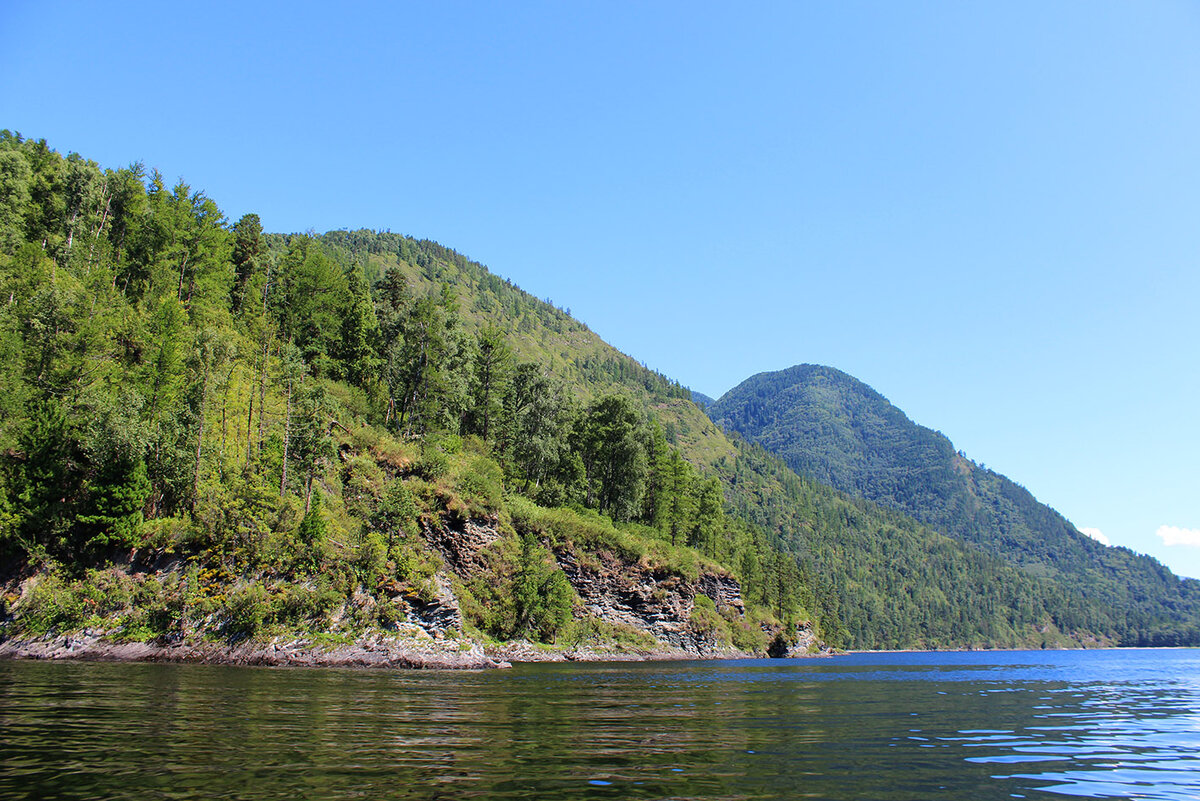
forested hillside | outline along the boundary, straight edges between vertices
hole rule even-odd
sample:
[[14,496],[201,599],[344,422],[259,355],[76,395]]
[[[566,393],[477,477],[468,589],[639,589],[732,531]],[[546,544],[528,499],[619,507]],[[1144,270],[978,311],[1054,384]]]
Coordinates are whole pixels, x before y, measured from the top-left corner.
[[[1119,547],[1107,547],[1082,534],[1055,510],[1039,502],[1022,486],[965,458],[944,435],[915,424],[874,389],[833,368],[801,364],[783,371],[756,375],[728,392],[708,409],[714,420],[779,455],[798,473],[910,515],[938,530],[1000,557],[1030,575],[1047,577],[1075,590],[1097,607],[1124,611],[1122,641],[1141,644],[1194,642],[1195,621],[1200,618],[1200,582],[1179,579],[1154,559]],[[1191,621],[1180,627],[1172,620]]]
[[[908,518],[799,477],[767,452],[721,432],[690,399],[688,390],[613,349],[578,321],[438,243],[385,232],[337,231],[320,236],[266,233],[253,213],[231,223],[207,195],[139,166],[113,170],[4,131],[0,136],[0,546],[11,576],[36,578],[4,598],[3,626],[25,634],[87,626],[128,638],[249,637],[287,630],[346,637],[366,627],[395,627],[402,610],[431,605],[451,583],[470,636],[494,640],[637,639],[600,619],[579,576],[618,563],[666,588],[737,578],[746,609],[696,597],[689,631],[760,653],[770,632],[793,632],[808,623],[833,646],[930,647],[1107,643],[1182,626],[1183,617],[1114,605],[925,527]],[[444,531],[494,533],[468,566],[439,549]]]
[[[778,459],[720,431],[686,395],[685,389],[618,352],[565,312],[533,298],[465,258],[434,243],[389,233],[331,232],[322,239],[370,274],[403,273],[413,285],[431,291],[440,280],[463,300],[463,323],[474,331],[495,324],[521,332],[512,341],[514,350],[545,365],[581,398],[615,391],[633,399],[651,422],[644,450],[647,466],[666,465],[649,471],[642,491],[648,504],[661,493],[660,474],[673,486],[712,486],[713,476],[721,480],[726,512],[723,531],[695,525],[693,544],[732,567],[747,586],[748,596],[784,617],[795,612],[819,621],[824,636],[833,643],[853,647],[902,647],[993,646],[1065,642],[1064,633],[1110,641],[1122,634],[1124,621],[1114,626],[1109,610],[1090,606],[1081,597],[1057,584],[1019,573],[998,559],[974,551],[895,514],[845,497],[828,487],[800,479]],[[673,542],[701,510],[696,493],[684,493],[663,512],[653,513],[647,504],[639,519],[673,534]]]

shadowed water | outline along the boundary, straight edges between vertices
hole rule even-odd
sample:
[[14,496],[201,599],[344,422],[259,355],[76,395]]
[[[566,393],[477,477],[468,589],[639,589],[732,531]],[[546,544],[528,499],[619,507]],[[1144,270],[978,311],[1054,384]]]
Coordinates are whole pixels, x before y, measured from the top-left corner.
[[1200,799],[1200,651],[1028,652],[854,655],[820,660],[520,665],[508,672],[401,672],[70,663],[0,663],[0,798],[279,798],[696,798],[959,799],[1089,797]]

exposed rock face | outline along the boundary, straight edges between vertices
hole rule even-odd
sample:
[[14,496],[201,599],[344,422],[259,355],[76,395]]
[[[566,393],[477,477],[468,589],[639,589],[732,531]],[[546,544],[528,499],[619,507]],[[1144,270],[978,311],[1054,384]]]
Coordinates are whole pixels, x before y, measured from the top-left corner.
[[807,656],[811,655],[822,650],[821,644],[811,628],[805,627],[799,630],[796,638],[789,646],[786,656],[792,658]]
[[[462,635],[462,617],[457,597],[445,575],[439,573],[435,578],[436,594],[431,598],[421,596],[408,585],[391,580],[379,586],[387,599],[384,603],[390,604],[407,625],[414,626],[435,639],[449,635],[457,637]],[[369,596],[363,594],[364,603],[375,603]]]
[[[625,562],[607,553],[579,555],[569,547],[552,548],[556,561],[579,596],[586,612],[610,623],[626,625],[648,633],[665,646],[698,655],[711,655],[729,651],[728,647],[693,626],[691,620],[697,594],[704,594],[713,600],[717,610],[731,609],[740,615],[745,612],[738,582],[730,575],[704,572],[695,582],[666,571],[655,570],[643,564]],[[443,557],[449,569],[461,578],[469,578],[474,571],[486,569],[483,551],[502,537],[496,520],[482,519],[450,525],[441,520],[422,522],[424,537]]]
[[458,602],[449,583],[444,576],[438,574],[436,578],[438,590],[436,597],[430,600],[425,600],[415,597],[409,597],[405,599],[408,605],[406,618],[409,622],[417,625],[435,637],[440,636],[447,632],[462,633],[462,617]]
[[450,570],[460,577],[467,577],[471,572],[485,567],[480,553],[488,546],[500,539],[502,535],[498,528],[498,519],[468,520],[457,526],[449,526],[442,520],[431,521],[426,519],[421,522],[422,533],[427,542],[440,553]]
[[740,614],[744,614],[744,604],[740,592],[740,584],[731,576],[723,574],[703,573],[699,579],[700,591],[713,600],[717,608],[732,607]]
[[718,608],[732,607],[740,613],[743,608],[738,583],[730,577],[703,574],[697,583],[672,574],[654,571],[642,565],[624,563],[607,554],[601,554],[584,564],[570,551],[562,549],[554,555],[588,611],[606,621],[633,626],[672,646],[702,654],[721,649],[719,643],[694,629],[690,622],[696,595],[701,592],[713,599]]
[[782,631],[777,631],[768,648],[767,655],[773,658],[799,658],[819,655],[824,656],[831,655],[831,651],[823,646],[813,630],[807,625],[802,625],[797,631],[794,637],[789,640]]
[[[648,634],[657,643],[613,646],[586,640],[564,649],[520,641],[491,646],[488,653],[463,634],[463,618],[451,577],[469,580],[494,569],[495,546],[505,535],[495,518],[452,522],[441,519],[422,520],[422,532],[429,545],[441,555],[447,569],[434,577],[435,585],[420,592],[404,582],[388,579],[372,593],[360,588],[329,620],[335,629],[347,618],[380,620],[381,628],[362,632],[355,641],[341,645],[321,645],[301,637],[250,640],[222,644],[193,637],[166,638],[148,643],[111,640],[108,632],[94,630],[24,639],[0,639],[0,658],[119,660],[219,663],[249,665],[330,665],[368,667],[467,668],[506,667],[508,660],[531,661],[572,659],[589,660],[749,656],[729,646],[727,622],[735,624],[746,611],[737,580],[719,569],[703,568],[695,579],[652,564],[652,560],[631,561],[606,550],[591,551],[571,543],[544,543],[581,600],[574,610],[576,618],[592,618]],[[803,627],[790,642],[779,631],[763,629],[771,641],[771,656],[807,656],[821,647],[813,632]],[[18,588],[26,596],[38,579],[32,576]],[[697,609],[697,596],[704,595],[714,603]],[[712,606],[726,620],[714,619]],[[163,564],[162,569],[175,569],[177,564]]]

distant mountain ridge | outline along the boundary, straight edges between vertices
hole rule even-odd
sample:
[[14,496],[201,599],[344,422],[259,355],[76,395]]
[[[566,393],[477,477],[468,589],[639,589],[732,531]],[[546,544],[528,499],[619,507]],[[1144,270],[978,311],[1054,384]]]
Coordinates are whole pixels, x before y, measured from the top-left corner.
[[917,424],[870,386],[834,368],[804,363],[781,371],[757,374],[732,389],[706,409],[714,421],[782,457],[788,465],[801,474],[841,490],[909,514],[937,530],[999,556],[1028,573],[1061,581],[1090,597],[1120,606],[1145,604],[1148,596],[1193,607],[1200,601],[1200,582],[1179,579],[1155,559],[1118,547],[1107,547],[1079,532],[1067,519],[1012,480],[966,459],[943,434]]

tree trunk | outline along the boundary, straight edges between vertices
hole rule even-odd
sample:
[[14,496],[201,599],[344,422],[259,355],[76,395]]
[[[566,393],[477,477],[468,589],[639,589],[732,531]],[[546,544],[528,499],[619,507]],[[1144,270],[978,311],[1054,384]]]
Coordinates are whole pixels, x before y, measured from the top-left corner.
[[204,431],[206,397],[209,377],[209,369],[206,363],[203,378],[199,414],[199,422],[193,480],[193,487],[191,503],[191,508],[194,513],[199,493],[200,473],[202,450],[202,443]]
[[252,430],[255,390],[253,383],[251,383],[249,389],[249,398],[247,418],[247,430],[246,437],[247,441],[246,450],[246,465],[248,469],[253,453],[253,443]]
[[292,382],[289,380],[288,384],[286,405],[285,422],[285,428],[283,444],[283,456],[281,474],[280,497],[285,497],[287,478],[288,449],[290,437],[290,416],[292,397]]
[[309,513],[311,504],[312,486],[314,475],[315,460],[310,460],[309,462],[306,480],[305,495],[305,516]]
[[[111,196],[108,185],[108,181],[106,179],[104,192],[105,206],[101,220],[92,238],[92,244],[89,253],[89,263],[94,263],[95,248],[101,234],[106,223],[111,207]],[[114,277],[114,288],[115,286],[115,275]]]
[[182,262],[180,268],[178,287],[177,294],[177,299],[181,302],[183,302],[183,291],[187,262],[190,254],[185,254]]
[[261,454],[265,439],[265,389],[267,369],[267,365],[269,360],[268,347],[268,340],[264,332],[264,339],[261,370],[260,371],[259,402],[258,452]]
[[258,452],[261,454],[264,443],[265,431],[265,392],[266,374],[269,361],[269,327],[267,323],[268,298],[271,274],[271,264],[268,259],[266,275],[262,293],[262,308],[263,342],[259,392],[259,417]]

